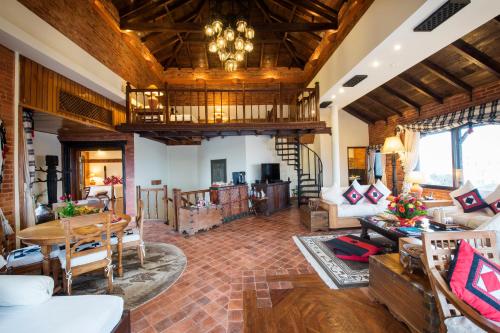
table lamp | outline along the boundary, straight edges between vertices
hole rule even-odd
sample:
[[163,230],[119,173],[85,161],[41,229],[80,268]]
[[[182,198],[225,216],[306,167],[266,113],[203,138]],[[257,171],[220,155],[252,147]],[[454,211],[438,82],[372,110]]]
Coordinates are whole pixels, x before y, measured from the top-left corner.
[[398,196],[397,186],[396,163],[396,158],[397,154],[405,150],[402,142],[398,134],[394,136],[387,137],[382,148],[381,147],[380,153],[385,154],[392,154],[392,191],[394,196]]
[[96,178],[95,180],[96,174],[94,173],[90,173],[89,177],[90,179],[90,180],[89,184],[92,185],[96,185]]
[[422,172],[418,171],[413,171],[409,173],[409,174],[406,178],[407,182],[412,184],[412,186],[410,190],[410,193],[416,193],[417,197],[417,198],[421,198],[423,190],[423,188],[419,185],[425,182],[425,178]]

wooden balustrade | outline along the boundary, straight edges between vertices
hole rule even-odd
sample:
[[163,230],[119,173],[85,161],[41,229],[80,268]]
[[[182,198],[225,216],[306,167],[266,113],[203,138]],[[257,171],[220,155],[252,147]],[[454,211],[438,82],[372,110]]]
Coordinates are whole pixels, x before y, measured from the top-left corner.
[[214,89],[200,88],[166,87],[162,89],[133,89],[128,83],[126,91],[127,124],[143,123],[162,124],[214,124],[299,122],[319,122],[319,86],[317,82],[314,88],[297,88],[283,87],[280,83],[276,86],[253,87],[249,88],[244,85],[233,88]]
[[144,220],[155,220],[164,221],[169,225],[168,194],[168,188],[167,186],[151,188],[144,188],[140,186],[136,186],[136,197],[138,201],[141,200],[143,201],[144,213]]

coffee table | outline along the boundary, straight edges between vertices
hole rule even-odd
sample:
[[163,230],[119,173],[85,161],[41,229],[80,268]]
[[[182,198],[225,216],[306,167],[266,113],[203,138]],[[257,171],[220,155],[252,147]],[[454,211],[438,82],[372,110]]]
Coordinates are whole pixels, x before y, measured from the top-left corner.
[[[399,227],[395,225],[394,221],[385,220],[377,216],[369,216],[367,217],[362,217],[358,218],[362,228],[360,237],[366,239],[371,239],[368,233],[370,229],[371,230],[378,234],[379,234],[392,241],[393,244],[392,249],[396,253],[399,249],[399,238],[405,237],[409,237],[420,238],[420,236],[413,236],[406,233],[400,231],[395,228]],[[446,230],[442,229],[437,226],[430,224],[428,228],[421,230],[424,232],[447,231],[459,231],[466,230],[466,228],[455,228]]]

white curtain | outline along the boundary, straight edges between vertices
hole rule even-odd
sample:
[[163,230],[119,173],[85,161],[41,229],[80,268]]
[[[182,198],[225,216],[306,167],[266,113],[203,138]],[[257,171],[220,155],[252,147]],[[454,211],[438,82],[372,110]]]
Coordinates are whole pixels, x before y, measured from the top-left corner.
[[387,186],[387,182],[386,165],[386,156],[388,156],[384,154],[380,154],[382,169],[382,177],[381,181]]
[[32,185],[35,178],[35,166],[33,142],[33,123],[32,112],[28,111],[23,111],[23,125],[24,129],[23,133],[24,153],[24,163],[23,167],[24,177],[24,216],[26,220],[26,226],[32,226],[36,224],[35,211],[35,201],[32,192]]
[[368,177],[368,184],[373,184],[376,182],[375,175],[375,160],[376,150],[374,149],[369,148],[368,151],[368,171],[367,169]]
[[403,183],[403,193],[407,193],[410,189],[412,184],[407,181],[407,176],[414,170],[418,163],[419,157],[420,132],[413,131],[405,128],[404,133],[404,143],[405,151],[399,154],[401,161],[403,169],[405,175]]

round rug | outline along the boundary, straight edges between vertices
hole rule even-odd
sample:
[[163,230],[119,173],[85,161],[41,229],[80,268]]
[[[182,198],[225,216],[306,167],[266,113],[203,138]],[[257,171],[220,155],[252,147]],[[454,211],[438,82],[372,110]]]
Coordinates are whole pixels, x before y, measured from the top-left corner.
[[[124,300],[124,305],[125,309],[133,309],[150,300],[158,295],[167,289],[176,282],[183,272],[187,264],[187,259],[183,251],[174,245],[162,243],[153,243],[145,242],[146,256],[144,262],[144,267],[141,267],[136,249],[132,248],[123,250],[123,277],[118,277],[115,269],[113,285],[113,295],[121,296]],[[81,275],[73,279],[72,291],[73,295],[93,295],[106,294],[107,280],[101,270],[95,272]],[[112,260],[115,264],[117,260]]]

